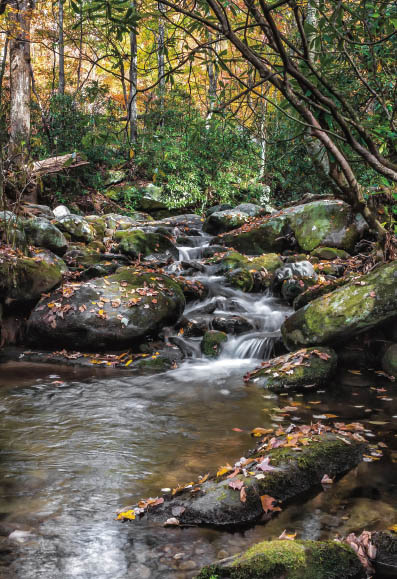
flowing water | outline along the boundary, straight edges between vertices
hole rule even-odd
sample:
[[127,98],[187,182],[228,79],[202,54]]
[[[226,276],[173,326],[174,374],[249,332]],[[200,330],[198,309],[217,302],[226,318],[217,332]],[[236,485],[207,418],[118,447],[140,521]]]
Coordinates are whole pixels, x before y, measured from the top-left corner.
[[[145,377],[132,371],[99,370],[10,362],[0,365],[0,486],[0,577],[24,579],[61,579],[192,578],[203,564],[239,551],[262,538],[277,537],[285,529],[297,532],[299,538],[325,538],[364,528],[382,529],[396,522],[397,405],[393,396],[395,386],[374,375],[345,374],[321,391],[277,397],[255,387],[255,383],[243,384],[242,375],[272,354],[278,340],[279,328],[289,309],[270,295],[248,295],[227,287],[215,268],[207,267],[193,275],[210,288],[206,300],[187,306],[185,316],[211,328],[215,318],[241,315],[250,323],[250,330],[236,336],[230,336],[219,359],[213,361],[201,356],[198,337],[171,336],[188,357],[177,370]],[[116,511],[144,497],[159,495],[162,489],[192,480],[224,463],[240,459],[253,444],[248,432],[255,427],[318,419],[331,412],[343,421],[358,420],[388,445],[382,460],[362,464],[325,492],[320,487],[290,506],[269,524],[234,533],[202,529],[166,529],[148,520],[123,523],[115,520]],[[200,260],[209,239],[202,235],[180,250],[181,263]],[[285,416],[276,410],[293,402],[298,403],[295,415]],[[171,269],[178,270],[182,265],[176,262]]]

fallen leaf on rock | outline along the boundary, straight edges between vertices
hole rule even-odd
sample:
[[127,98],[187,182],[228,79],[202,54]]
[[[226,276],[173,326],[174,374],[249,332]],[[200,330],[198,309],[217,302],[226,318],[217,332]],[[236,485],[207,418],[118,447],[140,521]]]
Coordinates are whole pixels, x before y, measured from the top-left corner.
[[267,429],[259,427],[252,429],[251,434],[252,437],[253,436],[257,437],[268,434],[274,431],[272,430],[274,429]]
[[181,506],[177,506],[172,508],[172,514],[174,517],[178,517],[178,516],[182,515],[185,510],[185,507]]
[[321,484],[333,484],[334,480],[331,478],[326,474],[325,473],[321,480]]
[[265,457],[261,462],[256,465],[256,469],[264,472],[273,471],[276,469],[268,463],[271,461],[269,457]]
[[244,503],[246,502],[246,490],[244,486],[243,486],[240,491],[240,501]]
[[230,481],[228,486],[233,489],[236,490],[241,490],[244,485],[243,481],[239,480],[233,480],[231,481]]
[[135,511],[134,510],[131,510],[127,511],[118,513],[117,518],[117,520],[134,520],[136,517]]
[[233,468],[233,467],[228,464],[228,465],[225,466],[220,468],[217,472],[216,475],[218,477],[222,476],[227,473],[234,469]]
[[260,498],[263,510],[265,513],[277,511],[283,510],[279,507],[273,505],[277,502],[275,498],[268,495],[261,495]]

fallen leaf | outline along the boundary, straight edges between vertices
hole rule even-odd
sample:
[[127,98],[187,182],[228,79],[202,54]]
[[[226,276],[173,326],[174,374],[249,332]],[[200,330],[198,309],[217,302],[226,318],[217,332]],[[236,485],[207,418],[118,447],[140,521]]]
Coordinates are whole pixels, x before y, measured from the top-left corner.
[[280,536],[277,538],[280,540],[293,540],[295,539],[297,534],[296,532],[292,534],[287,534],[285,529]]
[[174,517],[168,519],[164,522],[164,526],[179,526],[179,524],[180,524],[178,519]]
[[333,479],[331,478],[326,474],[325,473],[321,480],[321,484],[333,484]]
[[136,517],[135,511],[134,510],[131,510],[127,511],[118,513],[117,518],[117,520],[134,520]]
[[228,465],[225,466],[220,468],[217,472],[216,476],[218,477],[222,476],[227,473],[234,469],[233,468],[233,467],[228,464]]
[[240,491],[240,501],[244,503],[246,502],[246,491],[244,486],[243,486]]
[[267,513],[271,511],[279,511],[283,510],[279,507],[273,505],[277,502],[275,498],[268,495],[261,495],[260,498],[262,506],[264,512]]
[[234,480],[230,481],[228,486],[233,489],[235,490],[239,490],[240,491],[244,485],[244,482],[240,480]]

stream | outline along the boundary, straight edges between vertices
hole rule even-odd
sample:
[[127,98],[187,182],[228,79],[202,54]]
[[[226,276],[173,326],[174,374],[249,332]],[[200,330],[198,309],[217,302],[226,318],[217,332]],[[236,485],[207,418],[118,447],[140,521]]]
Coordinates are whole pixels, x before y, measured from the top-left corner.
[[[256,387],[254,381],[245,385],[241,377],[273,354],[279,339],[279,329],[290,308],[269,294],[246,294],[226,286],[215,266],[202,266],[201,259],[211,238],[202,235],[186,238],[190,244],[179,248],[181,260],[168,267],[171,272],[184,269],[189,277],[202,281],[209,289],[208,297],[201,302],[189,303],[183,316],[212,328],[215,319],[243,316],[250,330],[229,337],[218,360],[202,357],[199,339],[174,332],[168,338],[184,352],[185,360],[177,369],[151,376],[138,374],[135,370],[95,369],[8,361],[0,365],[0,488],[0,577],[24,579],[125,579],[187,579],[195,576],[202,565],[240,551],[259,540],[278,537],[284,529],[297,533],[298,538],[321,539],[354,531],[383,529],[397,522],[397,403],[394,397],[395,385],[374,373],[343,372],[322,390],[277,396]],[[291,421],[330,420],[324,414],[333,414],[342,422],[362,421],[369,437],[385,441],[384,455],[363,463],[326,490],[319,487],[285,509],[269,523],[233,533],[197,528],[169,529],[147,520],[122,523],[115,520],[117,511],[136,502],[140,498],[160,495],[161,490],[194,480],[221,465],[240,459],[254,443],[249,433],[256,426],[288,425]],[[287,415],[279,409],[294,403],[297,412]]]

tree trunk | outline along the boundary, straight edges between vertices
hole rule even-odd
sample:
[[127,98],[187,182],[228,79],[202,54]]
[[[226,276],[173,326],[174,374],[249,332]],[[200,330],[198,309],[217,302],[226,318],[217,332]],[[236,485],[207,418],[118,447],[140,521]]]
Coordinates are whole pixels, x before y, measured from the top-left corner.
[[165,11],[165,7],[162,2],[158,2],[158,7],[160,14],[157,43],[158,76],[158,84],[159,90],[158,90],[160,105],[160,125],[163,125],[164,121],[164,109],[165,87],[165,24],[163,14]]
[[9,41],[9,37],[8,33],[6,33],[6,37],[3,49],[2,51],[0,69],[0,101],[1,103],[2,94],[3,82],[6,66],[8,51]]
[[65,79],[64,56],[64,13],[63,0],[59,0],[59,36],[58,40],[59,46],[59,75],[58,94],[63,95],[65,91]]
[[[208,104],[206,122],[207,120],[207,130],[208,128],[208,124],[212,117],[217,95],[218,73],[216,66],[216,57],[213,50],[217,51],[217,44],[216,42],[213,48],[212,46],[208,52],[207,68],[208,80]],[[209,45],[212,44],[213,36],[209,31],[207,35]]]
[[[133,144],[137,141],[137,93],[136,95],[137,88],[137,37],[136,30],[132,29],[130,32],[130,61],[129,78],[130,84],[127,117],[128,115],[129,131],[129,135],[130,143]],[[135,8],[135,2],[133,0],[130,7]]]
[[30,61],[30,32],[31,12],[32,8],[29,0],[20,0],[9,15],[10,23],[10,90],[11,94],[10,113],[10,155],[14,164],[20,165],[24,163],[29,152],[30,136],[30,110],[31,88]]

